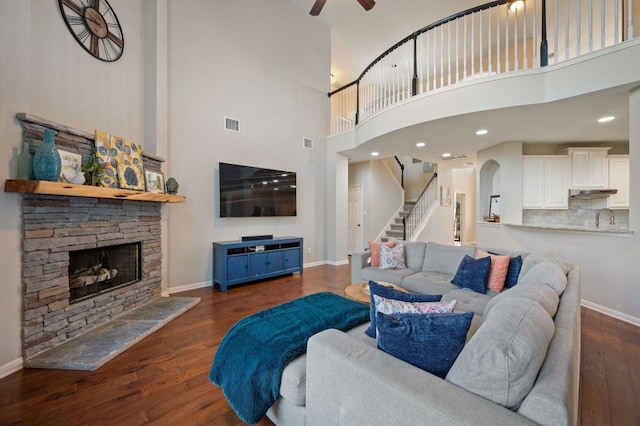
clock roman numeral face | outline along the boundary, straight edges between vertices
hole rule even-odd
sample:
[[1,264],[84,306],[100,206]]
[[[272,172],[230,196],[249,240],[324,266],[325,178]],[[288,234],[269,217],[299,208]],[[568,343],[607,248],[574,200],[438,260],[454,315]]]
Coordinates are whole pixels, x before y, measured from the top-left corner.
[[109,62],[115,61],[121,57],[124,49],[124,39],[122,30],[114,11],[106,0],[59,0],[59,7],[66,24],[76,40],[85,50],[98,59]]

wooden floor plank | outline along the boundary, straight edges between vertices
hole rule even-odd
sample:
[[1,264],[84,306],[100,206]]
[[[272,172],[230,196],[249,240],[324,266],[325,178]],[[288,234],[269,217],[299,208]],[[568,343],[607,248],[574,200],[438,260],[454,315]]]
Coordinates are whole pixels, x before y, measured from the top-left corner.
[[[298,274],[231,288],[227,292],[206,288],[183,292],[178,296],[196,296],[202,299],[201,303],[152,334],[94,372],[55,370],[24,369],[0,380],[0,425],[20,424],[29,425],[162,425],[173,424],[234,426],[243,424],[233,412],[219,388],[210,383],[208,377],[214,354],[226,331],[239,319],[263,309],[309,294],[325,291],[341,294],[350,281],[350,265],[306,268],[302,277]],[[582,425],[640,425],[640,328],[583,307],[582,312],[582,346],[580,416]],[[259,423],[264,426],[273,424],[266,418]]]

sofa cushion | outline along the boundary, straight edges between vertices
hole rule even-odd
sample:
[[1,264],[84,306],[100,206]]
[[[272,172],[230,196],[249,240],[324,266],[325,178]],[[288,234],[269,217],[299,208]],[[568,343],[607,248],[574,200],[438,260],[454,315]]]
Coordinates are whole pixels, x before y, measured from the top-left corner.
[[508,298],[495,306],[484,318],[481,326],[465,346],[447,375],[446,380],[480,396],[510,409],[515,408],[521,403],[534,385],[538,372],[545,358],[548,347],[554,333],[554,323],[548,314],[537,301],[523,298]]
[[455,314],[451,313],[419,314],[393,314],[389,315],[378,312],[376,318],[378,326],[378,338],[377,345],[379,349],[435,375],[444,378],[463,347],[474,313]]
[[393,241],[389,241],[382,243],[374,241],[369,241],[370,259],[370,266],[375,267],[379,266],[380,256],[380,246],[383,245],[390,248],[395,246],[395,243]]
[[424,242],[416,242],[400,240],[394,240],[396,245],[402,244],[404,248],[404,251],[406,267],[412,269],[419,271],[422,270],[424,259],[426,243]]
[[490,293],[480,294],[469,289],[455,289],[455,290],[445,293],[441,300],[445,302],[456,300],[456,311],[473,312],[477,315],[482,316],[485,314],[485,308],[490,301],[494,298],[495,293]]
[[387,269],[383,270],[378,267],[368,267],[362,269],[360,273],[361,280],[369,281],[386,282],[398,285],[400,285],[404,277],[406,277],[416,273],[417,271],[408,268],[402,269]]
[[572,264],[562,256],[554,252],[544,251],[537,251],[530,254],[523,259],[523,264],[520,273],[520,278],[524,278],[530,269],[536,265],[543,262],[550,262],[555,264],[560,267],[565,275],[567,274],[572,267]]
[[437,272],[453,275],[455,274],[462,259],[467,255],[474,257],[477,249],[473,246],[457,246],[445,245],[433,242],[426,243],[424,261],[422,268],[424,271]]
[[461,262],[455,275],[451,282],[456,285],[464,288],[468,288],[479,293],[485,293],[487,288],[487,282],[491,266],[491,258],[487,257],[476,259],[470,256],[466,255]]
[[451,283],[452,276],[454,275],[435,272],[430,272],[422,271],[406,276],[401,283],[402,287],[410,291],[425,294],[443,294],[459,288]]
[[[508,298],[520,297],[535,300],[540,304],[553,319],[557,311],[559,303],[559,297],[553,289],[547,285],[543,283],[535,281],[526,281],[510,289],[504,291],[489,301],[486,305],[483,315],[487,315],[495,305]],[[460,303],[457,304],[461,308]]]
[[370,306],[370,324],[365,333],[370,337],[375,338],[376,336],[376,305],[374,297],[376,296],[408,302],[439,302],[443,295],[431,295],[408,293],[385,286],[372,281],[369,282]]
[[380,269],[402,269],[406,268],[404,252],[404,248],[402,244],[390,248],[383,245],[380,246]]
[[546,261],[538,263],[529,269],[525,275],[521,276],[518,286],[530,281],[544,283],[554,290],[558,296],[561,296],[565,289],[567,284],[567,278],[566,273],[558,264]]
[[[290,403],[295,406],[304,407],[306,403],[306,374],[307,356],[304,354],[290,362],[283,371],[280,389],[280,395]],[[355,339],[365,343],[375,348],[376,346],[376,340],[366,336],[365,331],[370,323],[365,323],[349,330],[345,333]]]

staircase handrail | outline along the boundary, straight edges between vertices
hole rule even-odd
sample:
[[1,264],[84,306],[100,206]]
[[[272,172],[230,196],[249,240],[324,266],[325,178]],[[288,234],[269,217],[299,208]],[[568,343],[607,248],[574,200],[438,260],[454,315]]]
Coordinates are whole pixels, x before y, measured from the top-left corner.
[[[421,193],[417,200],[415,204],[409,211],[406,216],[402,217],[403,229],[403,240],[407,240],[407,223],[409,218],[409,222],[414,221],[413,216],[418,213],[418,210],[422,209],[425,196],[430,187],[437,177],[437,173],[434,173],[433,175]],[[419,221],[421,220],[426,211],[423,211]],[[413,232],[415,228],[410,232],[413,233]],[[427,205],[426,208],[431,207]],[[413,236],[410,234],[409,238]]]

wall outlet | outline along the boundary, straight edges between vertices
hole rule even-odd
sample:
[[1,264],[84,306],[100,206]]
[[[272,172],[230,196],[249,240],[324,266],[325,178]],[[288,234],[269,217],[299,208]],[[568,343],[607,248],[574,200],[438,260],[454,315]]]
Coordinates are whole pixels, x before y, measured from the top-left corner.
[[308,254],[311,254],[312,252],[311,248],[309,247],[307,250]]

